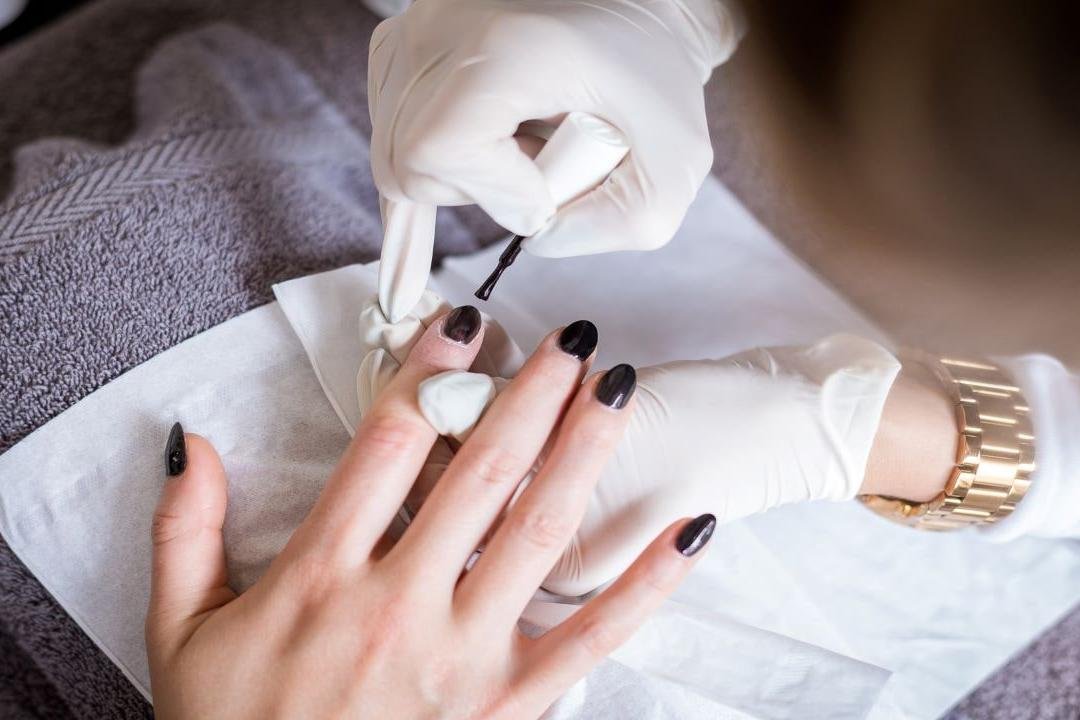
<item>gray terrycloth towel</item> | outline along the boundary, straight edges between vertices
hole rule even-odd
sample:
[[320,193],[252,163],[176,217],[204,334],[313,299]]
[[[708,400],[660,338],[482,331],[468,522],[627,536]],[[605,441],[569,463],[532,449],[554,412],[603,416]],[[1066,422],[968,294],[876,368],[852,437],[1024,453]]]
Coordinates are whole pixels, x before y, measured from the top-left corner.
[[[376,257],[380,232],[366,149],[369,129],[365,92],[367,40],[377,20],[354,0],[217,2],[210,0],[100,0],[0,54],[0,452],[109,380],[188,337],[270,300],[273,282]],[[151,715],[151,709],[0,541],[0,717],[135,717]],[[1080,624],[1079,613],[1044,638],[957,710],[957,717],[1071,717],[1080,705]],[[476,211],[460,210],[440,215],[438,253],[471,251],[501,234]],[[741,136],[726,104],[712,102],[720,174],[736,189],[747,187],[745,166],[730,161]]]
[[[245,8],[250,22],[207,23],[213,7],[119,3],[94,6],[4,54],[0,69],[4,108],[0,115],[0,185],[6,192],[0,219],[0,452],[107,381],[188,337],[271,300],[273,282],[377,257],[381,231],[367,152],[367,113],[363,95],[367,38],[377,20],[357,5],[323,6],[324,15],[296,4]],[[3,545],[0,557],[0,717],[121,717],[149,715],[151,709]],[[480,241],[456,212],[440,216],[439,252],[474,250]],[[287,39],[304,43],[302,55],[315,66],[335,68],[317,81],[274,39],[292,21]],[[328,31],[335,21],[352,27]],[[331,100],[328,89],[348,98]]]

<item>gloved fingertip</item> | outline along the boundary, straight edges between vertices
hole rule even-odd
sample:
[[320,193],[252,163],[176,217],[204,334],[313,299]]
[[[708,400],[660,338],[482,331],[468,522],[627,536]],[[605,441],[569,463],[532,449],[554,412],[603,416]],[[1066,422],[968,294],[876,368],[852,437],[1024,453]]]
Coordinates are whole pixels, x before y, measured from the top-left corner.
[[602,233],[575,232],[557,218],[546,223],[541,230],[524,241],[522,247],[532,256],[546,258],[562,258],[596,254],[621,249],[620,247],[610,247]]
[[379,306],[387,320],[391,324],[397,324],[404,320],[418,303],[424,288],[420,283],[411,278],[407,278],[394,283],[389,283],[384,287],[380,287],[379,298]]
[[509,206],[487,208],[489,215],[500,225],[512,233],[526,237],[532,236],[540,232],[551,223],[555,213],[554,206],[543,205],[534,207]]
[[576,254],[571,248],[559,243],[555,237],[544,231],[527,238],[524,242],[522,246],[530,255],[543,258],[556,258],[572,256]]

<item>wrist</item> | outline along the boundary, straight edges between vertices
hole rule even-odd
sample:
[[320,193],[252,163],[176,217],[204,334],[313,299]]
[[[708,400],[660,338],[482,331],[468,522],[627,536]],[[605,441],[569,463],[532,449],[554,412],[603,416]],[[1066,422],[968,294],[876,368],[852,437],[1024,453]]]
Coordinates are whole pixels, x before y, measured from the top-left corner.
[[919,363],[906,362],[887,396],[878,431],[871,449],[860,493],[894,497],[918,503],[929,501],[942,492],[954,468],[959,437],[953,400],[941,383],[928,368]]

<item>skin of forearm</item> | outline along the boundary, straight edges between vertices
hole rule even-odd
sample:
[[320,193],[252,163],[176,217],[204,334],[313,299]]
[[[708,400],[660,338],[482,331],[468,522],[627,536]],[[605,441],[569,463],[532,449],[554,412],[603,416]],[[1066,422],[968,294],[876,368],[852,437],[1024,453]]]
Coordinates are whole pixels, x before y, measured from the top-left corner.
[[917,502],[924,502],[932,499],[942,491],[954,467],[959,436],[954,405],[937,378],[926,368],[917,363],[905,363],[886,400],[880,425],[869,457],[861,492],[895,497]]

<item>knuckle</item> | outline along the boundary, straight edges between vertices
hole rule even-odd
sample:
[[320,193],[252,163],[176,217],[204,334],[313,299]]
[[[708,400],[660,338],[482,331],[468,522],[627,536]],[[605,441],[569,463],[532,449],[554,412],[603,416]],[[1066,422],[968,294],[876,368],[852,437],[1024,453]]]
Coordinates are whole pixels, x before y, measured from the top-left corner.
[[505,57],[513,57],[520,52],[520,38],[528,37],[532,39],[534,48],[555,47],[570,50],[579,43],[579,33],[573,22],[554,14],[537,9],[514,8],[509,12],[499,14],[497,21],[484,24],[476,30],[476,41],[479,46],[491,52],[498,52]]
[[392,656],[400,650],[416,618],[410,614],[412,608],[406,608],[404,603],[389,598],[375,605],[379,621],[371,624],[365,631],[363,652],[358,655],[363,669],[369,669],[373,656],[380,657]]
[[615,650],[620,645],[620,639],[618,631],[614,624],[605,618],[593,616],[583,620],[576,634],[576,642],[589,658],[602,659]]
[[580,365],[576,362],[567,362],[567,357],[564,352],[560,351],[556,353],[537,354],[537,363],[529,368],[529,384],[543,388],[543,392],[553,394],[561,391],[568,394],[570,390],[575,389],[579,379]]
[[680,143],[686,150],[683,161],[678,165],[672,167],[672,181],[676,180],[679,173],[675,172],[675,168],[681,168],[692,197],[713,167],[714,153],[708,128],[707,122],[702,118],[700,123],[696,123],[693,127],[685,129],[681,134],[683,138]]
[[714,151],[710,142],[707,141],[701,147],[701,151],[692,155],[692,165],[693,179],[696,185],[700,185],[711,171],[714,160]]
[[604,453],[609,452],[614,448],[621,433],[621,429],[608,422],[603,422],[573,430],[572,438],[574,443],[580,450],[591,453],[595,452]]
[[543,508],[522,508],[519,512],[513,513],[508,521],[512,533],[517,539],[538,550],[560,550],[566,545],[574,530],[574,525],[566,514],[553,509]]
[[656,250],[666,245],[672,239],[675,229],[664,212],[655,212],[641,218],[637,226],[636,238],[638,248],[642,250]]
[[643,568],[635,579],[638,586],[648,593],[662,596],[666,596],[674,590],[677,581],[673,573],[664,568],[657,567],[654,565]]
[[529,464],[512,452],[496,445],[488,445],[477,451],[470,460],[470,474],[480,484],[485,485],[504,486],[514,484],[521,480],[528,469]]
[[159,509],[154,512],[151,524],[151,538],[153,546],[162,546],[186,535],[189,531],[188,524],[183,516]]
[[341,580],[341,575],[331,562],[313,553],[307,553],[296,558],[289,563],[284,572],[284,584],[307,604],[317,604],[334,592]]
[[674,214],[670,209],[654,200],[650,202],[642,203],[632,210],[627,218],[627,226],[629,234],[628,240],[635,249],[644,250],[655,250],[667,244],[677,228],[678,223],[672,221],[670,216]]
[[453,145],[449,145],[445,140],[446,132],[437,124],[409,134],[401,144],[398,160],[399,177],[406,181],[415,177],[436,173],[445,160]]
[[383,457],[395,457],[408,452],[423,443],[427,434],[425,425],[418,420],[407,418],[395,413],[377,412],[368,416],[362,424],[360,440],[368,452]]

